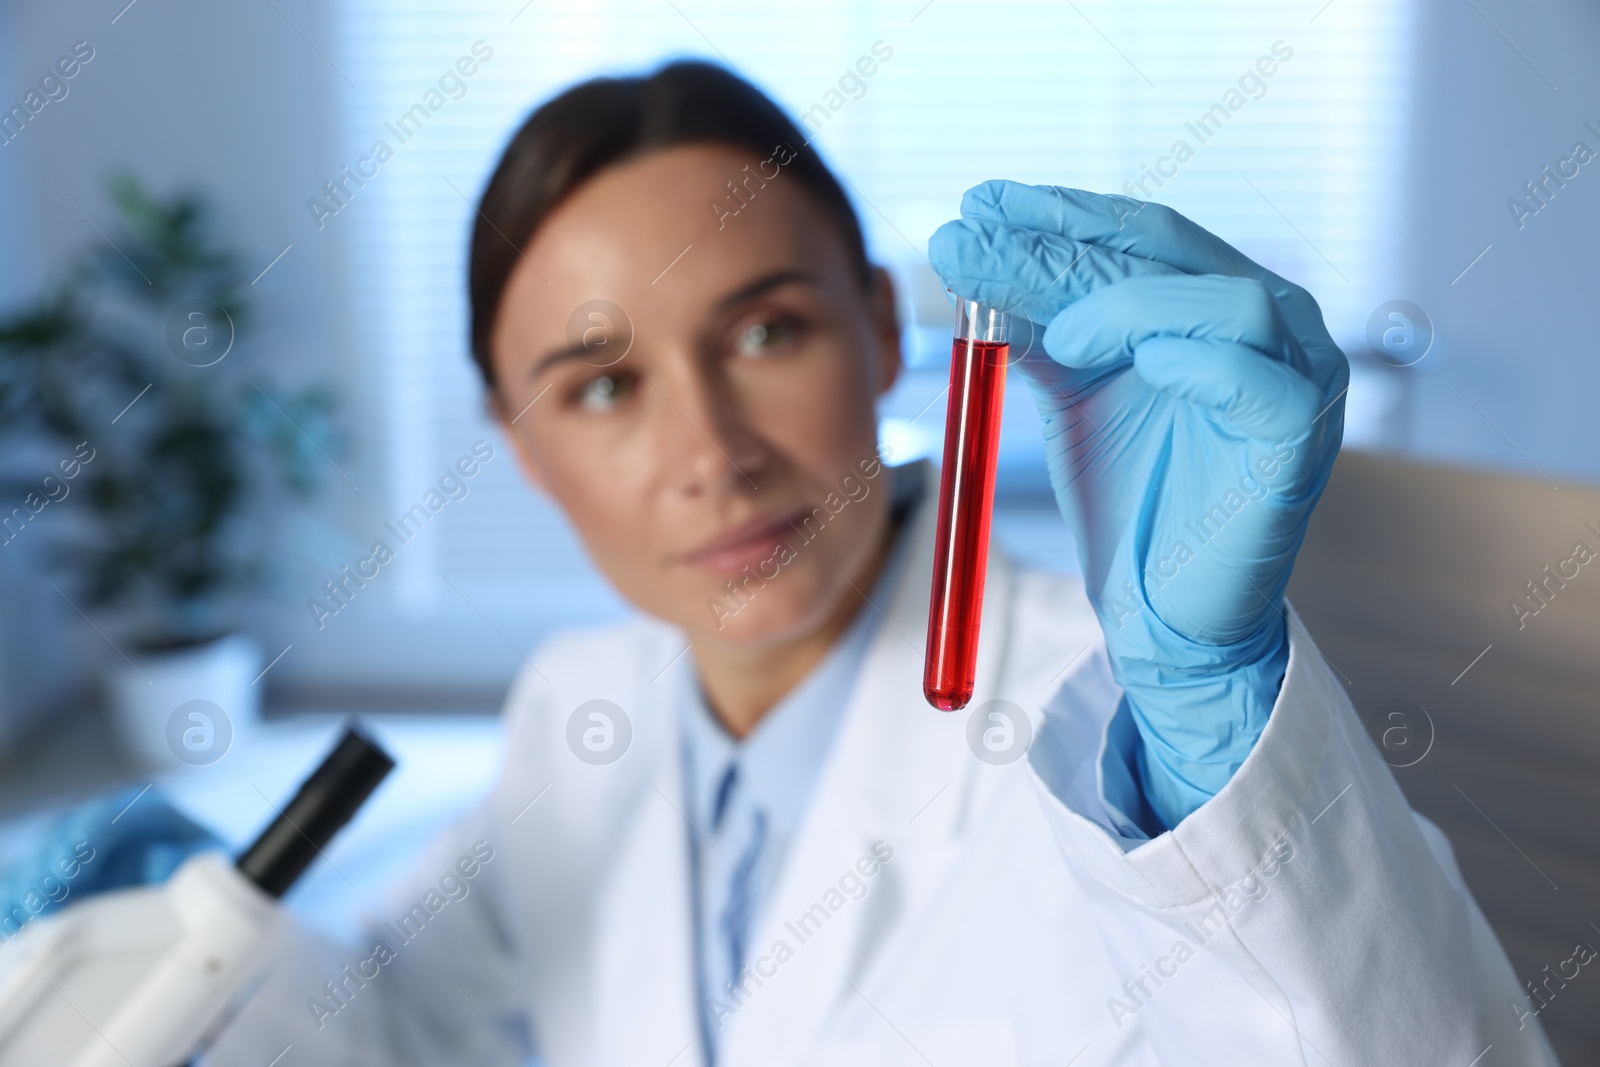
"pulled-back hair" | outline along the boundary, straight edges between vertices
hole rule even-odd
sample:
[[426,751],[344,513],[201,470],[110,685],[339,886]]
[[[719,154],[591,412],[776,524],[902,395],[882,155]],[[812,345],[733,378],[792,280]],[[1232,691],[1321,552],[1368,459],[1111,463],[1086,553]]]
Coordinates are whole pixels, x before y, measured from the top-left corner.
[[835,225],[864,284],[870,277],[859,220],[839,183],[786,114],[755,86],[723,68],[700,61],[678,61],[643,76],[594,78],[574,86],[537,108],[509,142],[481,198],[473,230],[469,261],[470,338],[472,356],[490,390],[495,384],[489,343],[508,278],[540,225],[568,196],[605,168],[663,148],[694,143],[714,143],[743,149],[765,160],[782,144],[795,154],[783,167],[813,198]]

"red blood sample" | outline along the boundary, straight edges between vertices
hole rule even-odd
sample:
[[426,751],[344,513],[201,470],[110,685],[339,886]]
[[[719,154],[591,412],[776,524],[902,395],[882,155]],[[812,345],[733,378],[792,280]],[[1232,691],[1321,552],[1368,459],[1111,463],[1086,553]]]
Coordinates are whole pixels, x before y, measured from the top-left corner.
[[965,707],[973,695],[1009,343],[956,337],[953,346],[933,578],[923,686],[926,699],[934,707],[950,712]]

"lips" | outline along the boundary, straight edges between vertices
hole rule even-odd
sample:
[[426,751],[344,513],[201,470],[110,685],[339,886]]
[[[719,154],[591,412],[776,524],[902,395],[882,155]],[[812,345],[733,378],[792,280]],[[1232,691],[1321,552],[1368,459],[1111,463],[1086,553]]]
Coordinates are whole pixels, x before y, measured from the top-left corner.
[[681,557],[689,565],[720,574],[738,574],[747,566],[752,566],[771,557],[794,533],[793,523],[809,514],[808,508],[800,507],[774,515],[760,516],[724,531]]

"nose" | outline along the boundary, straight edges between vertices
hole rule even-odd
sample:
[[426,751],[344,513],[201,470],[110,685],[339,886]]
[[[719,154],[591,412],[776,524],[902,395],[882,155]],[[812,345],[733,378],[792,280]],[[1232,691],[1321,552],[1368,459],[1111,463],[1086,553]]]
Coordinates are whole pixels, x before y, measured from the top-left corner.
[[674,485],[687,496],[721,492],[755,492],[771,462],[771,451],[747,421],[738,398],[725,379],[694,361],[684,360],[669,374],[659,376],[651,382],[658,408],[662,459]]

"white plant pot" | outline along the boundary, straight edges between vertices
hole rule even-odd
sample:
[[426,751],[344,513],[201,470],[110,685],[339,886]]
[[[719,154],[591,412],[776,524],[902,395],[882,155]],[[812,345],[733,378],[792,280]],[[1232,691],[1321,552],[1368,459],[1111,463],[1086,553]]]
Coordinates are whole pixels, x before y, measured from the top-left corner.
[[202,766],[218,761],[240,736],[250,731],[260,718],[261,689],[253,683],[261,669],[262,651],[253,640],[237,633],[207,643],[158,654],[131,655],[131,662],[118,657],[108,663],[103,677],[112,724],[125,750],[146,769],[157,770],[187,765]]

